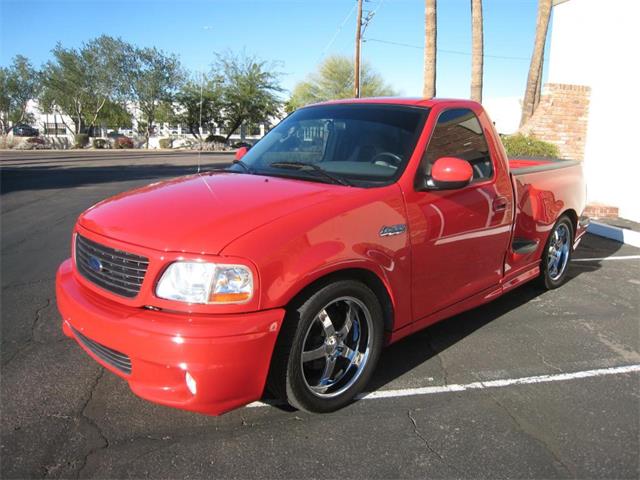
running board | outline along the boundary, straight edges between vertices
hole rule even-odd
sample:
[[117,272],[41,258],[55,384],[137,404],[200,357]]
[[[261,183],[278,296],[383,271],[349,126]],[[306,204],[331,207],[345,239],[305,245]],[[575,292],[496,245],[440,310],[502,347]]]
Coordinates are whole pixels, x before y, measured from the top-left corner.
[[514,238],[512,245],[512,251],[517,254],[522,255],[529,254],[535,252],[538,246],[539,242],[538,240],[529,240],[521,238]]

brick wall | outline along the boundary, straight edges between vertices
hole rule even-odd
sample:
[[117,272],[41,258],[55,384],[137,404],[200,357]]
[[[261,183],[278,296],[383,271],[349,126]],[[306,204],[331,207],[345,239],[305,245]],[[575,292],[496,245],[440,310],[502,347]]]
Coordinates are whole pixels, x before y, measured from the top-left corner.
[[590,93],[590,87],[577,85],[561,84],[555,84],[551,83],[544,86],[539,104],[533,115],[519,131],[526,135],[532,135],[538,139],[546,141],[556,145],[562,158],[567,158],[583,161],[588,122],[588,113]]
[[593,203],[587,205],[583,214],[591,218],[605,218],[618,217],[619,211],[618,207],[610,206],[602,204],[597,203]]

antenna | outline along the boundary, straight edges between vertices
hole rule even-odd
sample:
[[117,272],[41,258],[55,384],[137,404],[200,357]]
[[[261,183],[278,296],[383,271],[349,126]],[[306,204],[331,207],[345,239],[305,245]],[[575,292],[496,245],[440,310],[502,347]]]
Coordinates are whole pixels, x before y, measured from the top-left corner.
[[200,94],[199,117],[199,132],[200,142],[198,151],[197,168],[197,173],[199,174],[201,170],[201,154],[203,146],[202,135],[203,131],[202,126],[202,119],[203,97],[203,87],[205,74],[202,72],[201,82],[200,89]]

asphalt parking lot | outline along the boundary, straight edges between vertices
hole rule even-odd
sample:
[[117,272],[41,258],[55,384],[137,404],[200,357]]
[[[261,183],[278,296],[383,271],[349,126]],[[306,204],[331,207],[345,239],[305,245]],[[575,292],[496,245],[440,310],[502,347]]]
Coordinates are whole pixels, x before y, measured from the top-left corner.
[[[587,235],[570,266],[571,281],[560,289],[544,293],[526,285],[492,303],[440,323],[385,350],[369,390],[373,394],[332,415],[310,415],[282,407],[258,404],[214,418],[157,406],[134,397],[125,382],[100,367],[62,333],[55,303],[54,275],[57,265],[69,255],[70,231],[79,212],[110,195],[161,179],[194,172],[198,164],[197,153],[152,154],[136,152],[0,152],[2,229],[1,422],[1,478],[142,478],[243,478],[266,477],[291,478],[454,478],[639,478],[640,426],[640,249]],[[201,168],[208,169],[231,161],[229,155],[201,154]]]

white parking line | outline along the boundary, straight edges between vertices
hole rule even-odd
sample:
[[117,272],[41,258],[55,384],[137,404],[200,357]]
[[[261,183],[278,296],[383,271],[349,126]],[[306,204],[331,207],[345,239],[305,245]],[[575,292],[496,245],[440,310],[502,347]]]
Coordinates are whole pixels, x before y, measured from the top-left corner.
[[[383,390],[365,393],[360,394],[357,398],[361,400],[371,400],[376,399],[426,395],[433,394],[459,392],[471,390],[481,390],[491,388],[497,388],[518,385],[523,385],[566,381],[578,379],[638,372],[640,372],[640,364],[630,365],[582,371],[566,373],[534,376],[509,379],[500,379],[485,381],[481,381],[464,384],[451,384],[447,385],[393,390]],[[269,404],[262,402],[254,402],[246,406],[250,408],[269,406]]]
[[622,260],[629,260],[640,259],[640,255],[628,255],[626,256],[614,256],[606,257],[586,258],[582,258],[572,259],[573,262],[578,262],[599,261]]

